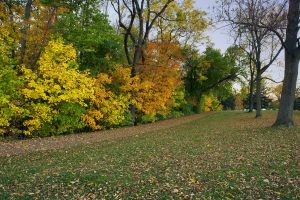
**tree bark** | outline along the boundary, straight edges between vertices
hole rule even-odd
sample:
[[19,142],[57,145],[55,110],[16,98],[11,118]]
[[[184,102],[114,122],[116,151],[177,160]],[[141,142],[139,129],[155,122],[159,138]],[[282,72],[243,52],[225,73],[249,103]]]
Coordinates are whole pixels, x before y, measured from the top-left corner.
[[274,126],[284,126],[291,127],[294,125],[293,116],[293,109],[295,98],[296,87],[298,74],[298,70],[300,55],[298,36],[300,11],[299,12],[300,0],[289,0],[288,22],[287,27],[286,33],[285,48],[285,73],[284,77],[283,88],[281,97],[280,106],[276,121]]
[[256,118],[258,118],[262,116],[262,109],[261,94],[261,71],[258,70],[257,72],[256,83]]
[[33,0],[27,0],[27,2],[25,8],[24,21],[24,25],[22,29],[22,33],[21,40],[20,55],[19,64],[23,64],[24,63],[24,59],[26,50],[27,37],[27,33],[29,28],[29,21],[31,13],[32,1]]
[[249,54],[250,59],[249,60],[250,76],[250,83],[249,100],[249,113],[252,113],[254,108],[254,91],[255,77],[255,73],[254,68],[252,64],[252,53]]
[[249,99],[249,113],[252,113],[254,108],[254,76],[255,75],[251,74],[250,86]]
[[278,125],[283,125],[289,127],[290,127],[294,126],[293,117],[293,113],[295,97],[297,79],[298,73],[299,59],[293,56],[288,55],[287,54],[285,63],[287,67],[286,68],[285,73],[285,77],[283,87],[280,104],[280,107],[275,125],[280,126]]

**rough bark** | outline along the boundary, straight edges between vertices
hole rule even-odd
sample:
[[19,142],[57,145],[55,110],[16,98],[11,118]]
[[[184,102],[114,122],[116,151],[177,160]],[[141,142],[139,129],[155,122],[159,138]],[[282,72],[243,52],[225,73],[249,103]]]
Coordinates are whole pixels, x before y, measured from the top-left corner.
[[254,108],[254,75],[255,74],[251,73],[250,84],[249,99],[249,112],[252,113]]
[[293,116],[293,109],[295,97],[296,88],[298,73],[298,69],[300,56],[299,41],[298,37],[300,10],[299,12],[300,0],[289,0],[288,21],[286,32],[286,39],[284,44],[285,48],[285,73],[284,77],[283,88],[281,97],[280,106],[276,122],[275,122],[274,126],[279,126],[283,125],[284,126],[291,127],[294,125]]
[[249,87],[250,85],[249,98],[249,102],[247,103],[249,103],[248,107],[249,105],[249,113],[252,113],[254,108],[254,92],[255,76],[255,71],[254,67],[252,63],[253,62],[252,58],[253,48],[251,48],[251,52],[249,53],[245,50],[246,54],[247,53],[249,57],[249,62],[250,76],[250,80]]
[[262,79],[261,75],[261,71],[257,71],[256,84],[256,118],[258,118],[262,116],[262,107],[261,92],[261,79]]

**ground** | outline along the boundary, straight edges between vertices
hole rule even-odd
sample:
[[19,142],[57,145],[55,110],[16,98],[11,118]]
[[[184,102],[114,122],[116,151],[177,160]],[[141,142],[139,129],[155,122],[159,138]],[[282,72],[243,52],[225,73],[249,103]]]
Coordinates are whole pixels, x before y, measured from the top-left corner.
[[[6,152],[0,154],[0,199],[129,199],[163,199],[178,198],[189,199],[193,198],[212,199],[300,199],[300,113],[295,114],[298,127],[290,129],[282,128],[276,129],[270,127],[276,116],[276,112],[266,112],[262,119],[255,119],[253,114],[234,112],[219,112],[166,121],[140,127],[120,129],[109,132],[41,139],[37,140],[13,142],[0,142],[1,152]],[[12,145],[18,146],[14,152]],[[114,137],[108,137],[111,132]]]

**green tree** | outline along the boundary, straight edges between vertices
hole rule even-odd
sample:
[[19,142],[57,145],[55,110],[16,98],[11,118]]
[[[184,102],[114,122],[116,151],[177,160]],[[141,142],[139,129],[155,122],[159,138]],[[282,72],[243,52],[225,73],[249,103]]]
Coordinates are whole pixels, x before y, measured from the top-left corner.
[[68,43],[72,43],[78,52],[79,65],[81,70],[89,69],[94,74],[101,72],[105,72],[117,64],[122,62],[124,57],[124,52],[122,44],[121,36],[118,35],[114,29],[109,23],[107,17],[99,11],[100,0],[81,0],[77,7],[73,8],[70,12],[66,12],[61,15],[56,25],[56,32],[64,38]]
[[196,50],[190,50],[187,52],[188,58],[184,66],[185,72],[185,85],[188,96],[193,98],[197,103],[200,101],[202,95],[206,94],[213,91],[217,93],[219,92],[219,96],[227,96],[226,92],[229,94],[232,87],[232,81],[235,80],[240,72],[240,68],[237,64],[237,60],[238,56],[232,53],[230,48],[224,55],[218,50],[211,47],[208,47],[201,57]]

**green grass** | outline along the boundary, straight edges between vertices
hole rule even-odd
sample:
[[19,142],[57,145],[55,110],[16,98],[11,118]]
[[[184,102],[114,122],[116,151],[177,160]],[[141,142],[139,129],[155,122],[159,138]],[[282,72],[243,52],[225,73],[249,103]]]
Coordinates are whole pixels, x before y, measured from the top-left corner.
[[80,146],[76,148],[33,153],[29,155],[25,155],[0,158],[0,199],[102,199],[164,199],[177,198],[224,199],[300,199],[300,128],[286,129],[280,129],[268,128],[275,116],[274,112],[265,113],[264,119],[254,119],[252,114],[229,112],[214,114],[205,118],[176,127],[133,137]]

